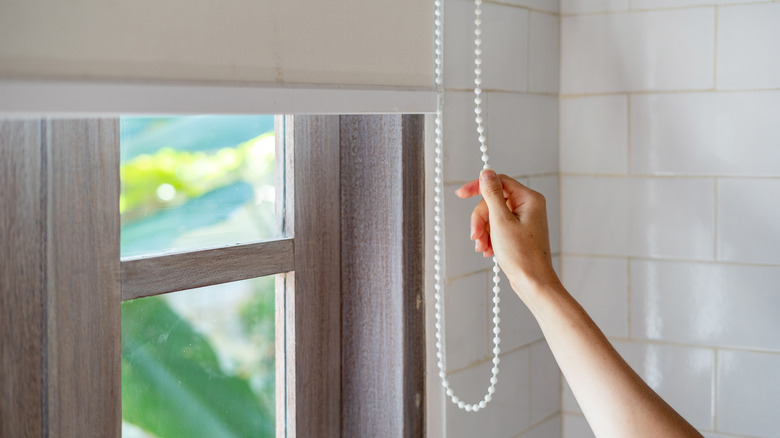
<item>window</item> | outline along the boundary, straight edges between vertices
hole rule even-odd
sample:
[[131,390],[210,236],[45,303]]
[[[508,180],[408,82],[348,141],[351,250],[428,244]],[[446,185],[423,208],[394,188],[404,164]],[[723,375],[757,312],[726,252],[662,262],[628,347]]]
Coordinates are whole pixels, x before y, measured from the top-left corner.
[[277,336],[277,348],[284,351],[285,364],[277,369],[277,436],[422,436],[424,424],[424,339],[422,297],[422,210],[422,115],[287,116],[277,121],[277,134],[295,145],[285,159],[285,186],[291,189],[283,220],[293,237],[218,248],[120,260],[119,173],[119,125],[116,119],[65,120],[61,119],[0,121],[0,198],[5,218],[0,228],[3,252],[2,277],[2,342],[4,366],[0,382],[5,394],[0,405],[2,436],[18,435],[117,436],[121,435],[120,304],[123,300],[281,273],[277,295],[277,318],[285,328]]
[[[275,385],[275,284],[273,275],[123,301],[121,314],[122,358],[122,434],[124,438],[245,436],[266,437],[275,436],[276,408]],[[281,219],[285,205],[284,183],[276,187],[275,181],[284,178],[284,145],[275,141],[274,116],[121,117],[120,121],[120,175],[121,255],[123,260],[258,242],[287,237]],[[282,166],[275,166],[277,151]],[[279,363],[284,366],[283,351]]]

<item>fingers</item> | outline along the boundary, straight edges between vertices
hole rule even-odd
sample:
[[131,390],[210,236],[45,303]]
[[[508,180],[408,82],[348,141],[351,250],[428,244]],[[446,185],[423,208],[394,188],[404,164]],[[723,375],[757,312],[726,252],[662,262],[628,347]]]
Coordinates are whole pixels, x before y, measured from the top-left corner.
[[455,192],[457,196],[463,199],[469,198],[480,194],[479,189],[479,180],[475,179],[466,183]]
[[485,169],[480,173],[479,184],[479,189],[488,207],[491,216],[496,218],[505,217],[512,213],[507,206],[506,199],[504,195],[504,187],[502,181],[492,169]]
[[488,232],[481,240],[477,241],[476,252],[483,252],[483,257],[488,257],[493,254],[492,241],[490,236]]
[[488,209],[484,200],[481,200],[472,212],[470,223],[471,233],[470,238],[475,241],[475,251],[482,252],[489,248],[489,234]]
[[[501,181],[503,188],[504,196],[512,203],[513,198],[516,199],[524,198],[529,193],[534,193],[530,189],[507,175],[499,174],[498,176]],[[466,183],[455,191],[456,195],[463,199],[469,198],[475,196],[480,195],[479,183],[480,179],[475,179]]]
[[528,203],[534,203],[543,198],[540,194],[522,184],[515,180],[503,175],[499,175],[503,185],[505,198],[508,209],[514,213],[518,213],[518,208]]
[[490,233],[488,217],[488,208],[486,203],[483,198],[475,208],[472,213],[471,220],[471,239],[475,241],[475,252],[482,252],[484,257],[489,257],[493,255],[493,251]]

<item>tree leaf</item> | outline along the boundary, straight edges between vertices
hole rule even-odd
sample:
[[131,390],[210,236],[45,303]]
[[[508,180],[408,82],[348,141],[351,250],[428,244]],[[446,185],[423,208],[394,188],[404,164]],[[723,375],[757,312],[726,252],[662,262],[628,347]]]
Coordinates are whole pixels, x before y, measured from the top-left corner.
[[134,424],[162,438],[175,437],[271,437],[275,435],[275,420],[274,407],[265,406],[252,391],[247,380],[226,374],[221,370],[215,353],[205,338],[196,332],[159,297],[149,297],[122,303],[122,402],[123,420]]

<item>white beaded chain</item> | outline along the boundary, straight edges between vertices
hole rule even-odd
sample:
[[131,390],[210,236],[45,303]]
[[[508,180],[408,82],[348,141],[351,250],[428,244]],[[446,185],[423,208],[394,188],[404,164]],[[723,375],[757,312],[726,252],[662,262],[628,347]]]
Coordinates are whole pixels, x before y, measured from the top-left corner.
[[[434,245],[435,293],[436,341],[439,375],[447,395],[455,405],[469,412],[476,412],[484,408],[492,399],[497,381],[500,349],[499,308],[500,279],[498,261],[493,256],[493,325],[493,361],[492,374],[486,395],[477,403],[466,403],[455,395],[446,377],[445,331],[444,308],[444,237],[443,165],[443,143],[442,138],[443,128],[442,115],[443,93],[443,0],[435,0],[435,81],[438,91],[437,112],[435,122],[435,157],[434,216],[435,224]],[[480,149],[483,168],[488,168],[488,151],[482,117],[481,61],[481,8],[482,0],[475,0],[475,80],[475,118]]]

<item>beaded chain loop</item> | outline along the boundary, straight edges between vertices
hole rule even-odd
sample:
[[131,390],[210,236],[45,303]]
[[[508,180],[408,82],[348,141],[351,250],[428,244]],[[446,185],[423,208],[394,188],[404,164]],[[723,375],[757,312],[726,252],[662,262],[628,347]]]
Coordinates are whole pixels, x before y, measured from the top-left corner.
[[[499,317],[500,270],[496,258],[493,257],[493,332],[493,361],[492,373],[487,391],[483,399],[476,403],[466,403],[455,395],[446,377],[445,331],[444,308],[444,234],[443,165],[443,126],[442,117],[443,95],[443,4],[443,0],[435,0],[435,81],[438,91],[437,113],[435,120],[435,146],[434,227],[435,313],[436,343],[439,374],[446,394],[454,404],[468,412],[476,412],[484,408],[492,400],[499,371],[500,338]],[[476,124],[483,168],[488,168],[488,151],[482,117],[481,40],[481,8],[482,0],[474,0],[475,6],[475,52],[475,76],[474,83]]]

